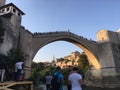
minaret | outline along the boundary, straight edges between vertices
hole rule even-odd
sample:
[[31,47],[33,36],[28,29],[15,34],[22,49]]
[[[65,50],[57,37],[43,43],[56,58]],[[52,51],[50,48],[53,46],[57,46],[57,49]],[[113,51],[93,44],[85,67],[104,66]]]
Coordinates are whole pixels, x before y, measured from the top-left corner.
[[7,0],[0,0],[0,7],[5,5],[6,1]]

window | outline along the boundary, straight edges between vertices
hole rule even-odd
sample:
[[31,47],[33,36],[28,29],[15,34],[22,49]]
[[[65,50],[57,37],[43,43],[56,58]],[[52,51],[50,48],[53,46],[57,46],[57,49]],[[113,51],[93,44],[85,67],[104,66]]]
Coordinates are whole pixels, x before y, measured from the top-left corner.
[[9,11],[9,7],[8,6],[7,11]]
[[4,12],[5,9],[0,10],[3,12]]
[[13,11],[15,14],[16,11],[13,7]]
[[18,17],[19,16],[22,14],[18,13]]
[[102,38],[102,42],[104,40],[103,36]]

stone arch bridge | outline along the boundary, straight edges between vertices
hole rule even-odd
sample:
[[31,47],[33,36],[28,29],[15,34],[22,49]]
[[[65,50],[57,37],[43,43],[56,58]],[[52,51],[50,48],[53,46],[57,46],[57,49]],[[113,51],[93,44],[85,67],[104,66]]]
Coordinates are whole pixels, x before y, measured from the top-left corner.
[[[89,81],[88,85],[94,85],[104,87],[120,87],[119,84],[120,86],[120,29],[118,32],[114,32],[106,30],[101,30],[97,33],[97,37],[98,41],[97,42],[95,41],[89,40],[68,31],[57,32],[35,33],[34,34],[27,30],[22,26],[21,25],[21,21],[22,17],[21,16],[25,14],[21,11],[21,10],[11,3],[11,4],[6,5],[1,8],[1,12],[0,16],[2,21],[2,25],[5,29],[4,41],[1,45],[0,43],[0,53],[6,54],[7,56],[7,52],[14,47],[15,48],[19,45],[20,45],[24,53],[28,56],[26,62],[25,60],[25,65],[29,68],[24,72],[26,72],[25,76],[27,79],[30,75],[31,65],[31,63],[35,55],[38,51],[40,49],[44,46],[50,43],[57,41],[62,40],[72,43],[82,49],[87,54],[89,61],[93,66],[93,68],[88,71],[86,75],[88,75],[88,79]],[[13,11],[16,10],[15,12]],[[18,14],[19,11],[19,16]]]
[[[92,78],[93,81],[91,81],[92,83],[94,82],[96,86],[103,86],[103,82],[104,84],[104,86],[108,87],[110,85],[112,87],[114,87],[116,82],[119,82],[116,85],[116,86],[120,84],[119,83],[120,79],[118,79],[119,74],[120,74],[119,70],[119,66],[117,65],[119,61],[116,61],[113,52],[114,54],[114,49],[112,47],[113,43],[115,44],[114,42],[108,41],[105,40],[104,42],[98,41],[98,42],[91,40],[89,40],[81,36],[79,36],[75,34],[68,31],[53,32],[39,33],[35,33],[33,34],[29,32],[25,33],[26,31],[24,33],[24,31],[20,33],[21,35],[21,39],[20,43],[24,51],[28,56],[28,60],[26,62],[26,66],[27,64],[30,68],[31,62],[38,51],[40,49],[46,45],[53,42],[62,40],[65,41],[69,42],[79,47],[80,48],[87,54],[89,61],[93,66],[93,68],[89,71],[87,75],[89,75],[90,79]],[[112,79],[112,83],[109,82],[109,80],[111,81]],[[91,84],[90,82],[89,84]],[[92,85],[94,85],[93,83]]]
[[[75,34],[68,31],[56,31],[58,32],[53,32],[39,33],[35,33],[33,34],[29,32],[26,35],[25,32],[21,33],[21,44],[22,48],[27,55],[29,55],[28,62],[25,63],[28,64],[29,67],[31,65],[30,61],[31,62],[38,51],[40,49],[46,45],[53,42],[62,40],[65,41],[69,42],[77,46],[83,50],[88,57],[89,61],[93,66],[93,68],[87,72],[89,74],[86,74],[88,78],[88,80],[91,79],[91,81],[89,81],[88,85],[92,85],[108,87],[115,87],[119,86],[120,82],[120,80],[119,73],[120,75],[119,65],[120,61],[118,61],[119,56],[120,55],[116,56],[113,54],[117,52],[116,51],[115,46],[116,48],[118,48],[120,44],[116,43],[114,39],[113,41],[107,38],[108,39],[103,40],[104,38],[102,37],[100,38],[98,42],[91,40],[89,40],[81,36],[79,36]],[[97,37],[98,36],[101,34],[101,31],[104,35],[104,33],[108,33],[109,36],[109,31],[103,30],[102,30],[98,33]],[[112,82],[108,82],[108,81],[112,80]],[[114,44],[115,47],[114,47],[113,47]],[[102,42],[101,39],[102,38]],[[110,33],[111,35],[111,32]]]
[[[28,56],[26,62],[25,60],[25,64],[28,68],[26,69],[25,67],[25,76],[27,79],[30,75],[31,65],[31,63],[34,57],[38,51],[40,49],[46,45],[53,42],[62,40],[68,42],[69,42],[79,47],[80,48],[87,54],[89,61],[94,67],[88,71],[86,75],[87,75],[89,81],[88,85],[94,85],[103,87],[119,87],[120,81],[120,44],[119,39],[120,41],[120,36],[119,32],[115,32],[104,30],[102,30],[97,33],[97,37],[98,41],[89,40],[81,36],[79,36],[69,31],[62,31],[39,33],[32,33],[24,28],[23,26],[15,26],[11,24],[9,18],[8,20],[3,18],[3,25],[5,29],[4,41],[0,46],[0,52],[5,54],[11,49],[19,44],[21,47],[24,53]],[[111,81],[113,82],[108,82]]]
[[97,42],[90,40],[87,39],[82,37],[83,36],[79,36],[75,34],[68,31],[58,31],[60,32],[56,32],[40,33],[35,33],[33,36],[32,44],[33,48],[31,48],[33,52],[32,59],[33,59],[36,54],[37,53],[39,49],[48,44],[52,42],[59,41],[66,41],[71,43],[75,45],[84,50],[84,51],[87,55],[90,61],[95,68],[100,68],[100,66],[98,62],[98,60],[99,60],[97,55],[98,49]]

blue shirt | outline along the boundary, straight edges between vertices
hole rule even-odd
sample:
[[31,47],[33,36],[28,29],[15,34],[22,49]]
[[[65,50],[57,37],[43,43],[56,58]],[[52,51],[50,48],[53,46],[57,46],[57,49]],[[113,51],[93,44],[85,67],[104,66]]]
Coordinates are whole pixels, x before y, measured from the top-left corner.
[[[63,79],[63,75],[59,71],[55,71],[53,74],[53,75],[57,75],[58,74],[58,79],[57,80],[60,83],[60,87],[59,90],[63,90],[63,87],[62,87],[62,79]],[[58,74],[59,73],[59,74]]]

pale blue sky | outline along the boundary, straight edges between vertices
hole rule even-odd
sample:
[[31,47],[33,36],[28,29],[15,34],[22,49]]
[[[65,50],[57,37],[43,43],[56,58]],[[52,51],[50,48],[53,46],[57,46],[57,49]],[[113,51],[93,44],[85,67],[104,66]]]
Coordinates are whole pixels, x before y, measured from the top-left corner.
[[[9,3],[11,2],[13,3],[25,13],[25,14],[22,19],[22,25],[27,29],[33,33],[36,32],[41,32],[60,31],[67,31],[69,28],[71,32],[76,34],[87,38],[90,39],[90,38],[96,41],[96,34],[99,30],[104,29],[113,31],[117,31],[120,27],[120,0],[6,0],[8,4]],[[76,51],[81,51],[81,49],[76,46],[72,44],[67,42],[60,41],[58,42],[51,43],[45,46],[41,49],[39,51],[35,57],[34,60],[37,61],[51,61],[54,55],[57,58],[63,57],[70,54],[71,52]]]

